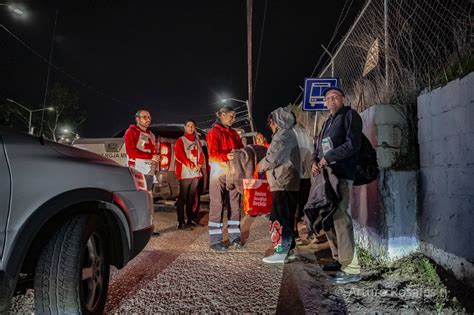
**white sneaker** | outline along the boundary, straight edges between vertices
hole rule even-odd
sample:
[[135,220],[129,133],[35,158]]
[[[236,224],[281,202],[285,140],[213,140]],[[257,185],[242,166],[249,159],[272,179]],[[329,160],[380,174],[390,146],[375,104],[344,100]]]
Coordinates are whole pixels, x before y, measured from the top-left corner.
[[291,249],[288,254],[286,258],[288,262],[290,262],[296,260],[296,257],[294,249]]
[[285,263],[286,254],[281,254],[275,253],[275,254],[265,257],[261,260],[265,263],[274,264],[281,264]]

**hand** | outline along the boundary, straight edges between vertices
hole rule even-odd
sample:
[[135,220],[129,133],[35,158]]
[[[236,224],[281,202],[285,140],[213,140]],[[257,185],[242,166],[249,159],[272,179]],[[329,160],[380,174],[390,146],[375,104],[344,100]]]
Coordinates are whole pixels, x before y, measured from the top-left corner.
[[328,165],[328,163],[324,157],[323,157],[318,164],[318,166],[321,170],[322,169]]
[[312,167],[312,172],[318,174],[321,172],[321,168],[319,167],[317,162],[313,162]]
[[201,169],[201,165],[196,165],[193,169],[194,172],[199,173],[200,173]]
[[156,163],[157,163],[161,160],[161,156],[156,154],[154,156],[153,154],[152,161]]
[[233,160],[234,156],[234,153],[232,152],[230,153],[228,153],[227,156],[228,160]]

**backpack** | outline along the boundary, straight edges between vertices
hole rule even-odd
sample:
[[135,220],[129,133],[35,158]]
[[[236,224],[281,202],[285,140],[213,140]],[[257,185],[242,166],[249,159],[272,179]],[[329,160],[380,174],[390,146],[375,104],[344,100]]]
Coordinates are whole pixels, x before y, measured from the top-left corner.
[[[364,133],[362,133],[360,150],[359,151],[359,156],[355,178],[352,186],[357,186],[364,185],[370,183],[378,178],[379,171],[378,167],[377,158],[376,152],[372,145]],[[347,129],[344,122],[344,127]],[[347,111],[346,114],[351,111]],[[345,116],[344,121],[345,123]]]
[[352,186],[358,186],[367,184],[373,181],[378,178],[379,171],[378,166],[376,152],[367,137],[362,133],[361,146],[359,152],[359,158],[355,178]]

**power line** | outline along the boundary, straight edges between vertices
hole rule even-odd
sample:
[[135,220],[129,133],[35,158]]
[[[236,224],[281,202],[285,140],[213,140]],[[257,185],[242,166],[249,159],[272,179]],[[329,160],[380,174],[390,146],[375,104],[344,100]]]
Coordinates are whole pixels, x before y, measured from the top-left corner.
[[70,74],[60,68],[53,63],[51,63],[44,57],[32,48],[17,36],[3,25],[1,23],[0,26],[2,28],[16,40],[29,50],[31,52],[54,69],[59,72],[63,74],[69,78],[83,87],[87,89],[96,93],[96,94],[109,99],[123,105],[131,106],[131,104],[122,101],[103,92],[97,89],[92,87],[92,86],[82,82],[82,81]]
[[253,93],[252,98],[252,105],[255,98],[256,90],[256,86],[259,69],[260,64],[261,54],[262,49],[263,39],[265,24],[267,8],[267,0],[265,0],[265,7],[262,25],[262,29],[260,39],[258,55],[257,63],[257,67],[255,76]]
[[[347,17],[351,7],[352,7],[353,1],[354,0],[351,0],[350,4],[347,6],[348,0],[346,0],[337,21],[336,26],[334,30],[330,40],[327,46],[329,47],[335,38],[336,35],[339,30],[339,29],[344,22]],[[314,66],[311,74],[310,77],[313,77],[316,71],[316,70],[319,66],[325,53],[323,52],[319,57],[317,61],[315,66]],[[296,104],[300,98],[303,94],[303,91],[300,91],[300,92],[293,103]],[[345,16],[342,18],[343,14]]]

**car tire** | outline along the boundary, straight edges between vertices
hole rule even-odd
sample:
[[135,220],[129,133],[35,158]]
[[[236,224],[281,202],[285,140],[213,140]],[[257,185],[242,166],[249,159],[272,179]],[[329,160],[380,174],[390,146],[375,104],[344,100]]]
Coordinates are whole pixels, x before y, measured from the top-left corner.
[[107,244],[107,234],[104,230],[100,218],[96,215],[89,215],[83,214],[72,217],[61,226],[49,240],[43,249],[36,267],[34,283],[35,293],[35,306],[37,314],[55,314],[70,313],[93,314],[102,313],[106,300],[108,287],[110,266],[106,252]]

